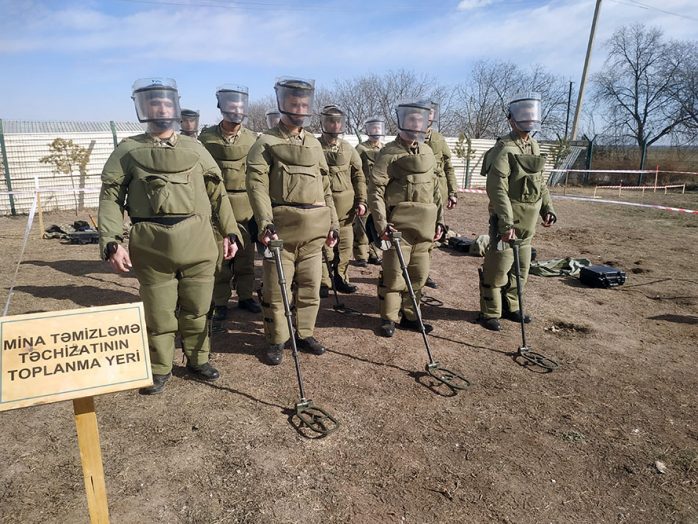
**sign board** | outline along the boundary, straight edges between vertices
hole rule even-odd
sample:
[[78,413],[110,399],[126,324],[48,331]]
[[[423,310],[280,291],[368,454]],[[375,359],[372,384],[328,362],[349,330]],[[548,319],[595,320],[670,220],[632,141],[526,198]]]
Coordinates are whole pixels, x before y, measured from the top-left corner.
[[152,379],[143,308],[143,303],[135,303],[3,317],[0,318],[0,411],[96,395],[152,385]]

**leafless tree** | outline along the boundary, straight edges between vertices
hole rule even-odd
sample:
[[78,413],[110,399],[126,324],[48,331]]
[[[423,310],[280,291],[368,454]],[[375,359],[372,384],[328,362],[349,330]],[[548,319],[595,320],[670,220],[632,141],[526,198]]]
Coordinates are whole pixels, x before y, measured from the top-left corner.
[[640,170],[644,168],[647,148],[686,123],[689,117],[676,96],[681,84],[681,67],[688,59],[675,42],[666,43],[660,30],[639,24],[619,28],[607,42],[608,54],[603,70],[592,77],[595,98],[605,110],[609,131],[636,142],[641,150]]
[[525,70],[510,62],[501,62],[479,61],[473,68],[469,80],[456,88],[455,98],[454,121],[468,138],[494,138],[508,133],[510,128],[506,120],[507,103],[516,96],[536,92],[540,94],[542,102],[542,137],[554,137],[560,134],[564,127],[566,113],[567,89],[566,82],[547,71],[541,65],[535,65],[529,70]]
[[248,112],[247,127],[253,131],[258,132],[263,132],[266,128],[266,119],[265,114],[267,110],[276,109],[277,107],[276,99],[273,96],[269,95],[265,97],[254,101],[249,104]]
[[672,47],[672,56],[674,60],[679,62],[679,71],[678,69],[679,82],[675,87],[674,94],[681,106],[681,110],[686,117],[686,120],[680,130],[680,135],[689,141],[695,141],[698,137],[698,42],[694,41],[674,43]]

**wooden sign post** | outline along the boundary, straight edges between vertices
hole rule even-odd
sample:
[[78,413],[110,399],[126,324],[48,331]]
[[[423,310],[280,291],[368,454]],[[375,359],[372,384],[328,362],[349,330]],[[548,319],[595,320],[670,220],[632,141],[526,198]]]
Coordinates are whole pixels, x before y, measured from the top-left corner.
[[90,519],[93,524],[109,523],[108,508],[98,429],[93,396],[152,385],[152,378],[142,302],[91,308],[5,317],[0,318],[0,411],[72,399]]

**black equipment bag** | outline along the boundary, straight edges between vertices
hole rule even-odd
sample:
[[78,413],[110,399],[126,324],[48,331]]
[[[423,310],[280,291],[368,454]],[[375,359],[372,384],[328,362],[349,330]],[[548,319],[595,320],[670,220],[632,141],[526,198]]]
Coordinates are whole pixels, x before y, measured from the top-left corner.
[[622,285],[626,280],[626,276],[625,272],[611,266],[605,265],[593,265],[581,268],[580,275],[579,277],[582,282],[592,287],[607,288]]
[[469,238],[461,236],[453,237],[448,239],[448,246],[452,248],[457,251],[462,252],[468,253],[473,240]]

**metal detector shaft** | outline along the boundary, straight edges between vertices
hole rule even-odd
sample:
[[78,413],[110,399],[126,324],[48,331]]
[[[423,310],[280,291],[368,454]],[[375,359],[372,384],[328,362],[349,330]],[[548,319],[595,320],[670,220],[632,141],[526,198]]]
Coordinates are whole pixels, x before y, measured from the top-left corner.
[[411,282],[407,268],[401,248],[402,235],[398,232],[392,232],[391,239],[395,247],[402,272],[403,278],[406,284],[420,328],[422,336],[424,341],[430,364],[434,363],[429,344],[427,335],[424,326],[418,302],[413,288]]
[[525,332],[525,320],[523,298],[520,271],[520,242],[514,241],[512,243],[512,247],[514,255],[514,263],[516,280],[518,301],[519,301],[520,321],[522,336],[522,342],[523,348],[527,348]]
[[273,255],[277,271],[278,281],[280,288],[284,307],[284,311],[287,321],[292,348],[292,353],[294,360],[299,388],[300,392],[301,402],[306,400],[299,360],[293,325],[292,316],[286,285],[286,281],[281,259],[281,250],[283,247],[283,240],[270,240],[269,246]]

